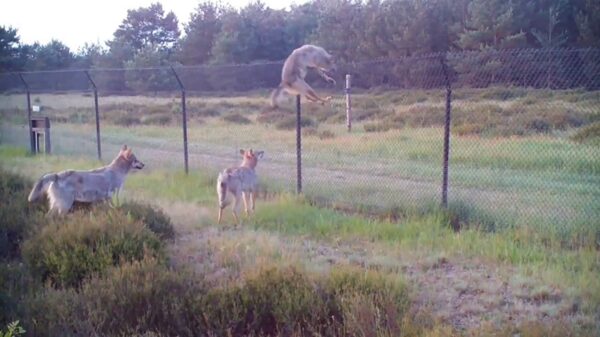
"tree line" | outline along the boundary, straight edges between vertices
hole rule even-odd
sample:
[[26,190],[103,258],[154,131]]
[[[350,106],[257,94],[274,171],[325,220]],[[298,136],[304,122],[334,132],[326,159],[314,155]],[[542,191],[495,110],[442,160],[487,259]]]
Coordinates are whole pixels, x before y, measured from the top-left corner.
[[392,58],[444,51],[483,51],[525,48],[600,47],[600,2],[596,0],[321,0],[315,0],[283,10],[272,9],[258,0],[240,9],[209,0],[199,3],[180,32],[179,20],[173,12],[166,12],[160,3],[130,10],[109,41],[102,44],[87,44],[75,52],[59,41],[54,40],[46,44],[35,43],[30,45],[22,43],[15,28],[0,26],[0,71],[106,68],[133,68],[172,65],[247,63],[282,60],[295,48],[305,43],[313,43],[323,46],[343,62],[348,62],[378,58]]

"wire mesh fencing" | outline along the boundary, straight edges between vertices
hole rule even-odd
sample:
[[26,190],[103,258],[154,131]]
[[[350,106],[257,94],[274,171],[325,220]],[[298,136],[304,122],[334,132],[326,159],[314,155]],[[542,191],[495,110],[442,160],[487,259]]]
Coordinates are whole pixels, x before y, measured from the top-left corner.
[[[600,155],[598,136],[600,116],[600,49],[552,49],[451,53],[376,60],[338,65],[337,84],[330,85],[310,71],[306,81],[322,96],[333,96],[324,106],[302,100],[301,131],[302,191],[314,201],[338,208],[395,214],[425,212],[440,205],[445,190],[449,207],[460,213],[460,219],[491,229],[522,224],[537,225],[565,232],[584,227],[600,232]],[[29,146],[27,123],[29,109],[26,98],[28,92],[33,115],[50,116],[53,153],[95,157],[97,148],[94,93],[98,94],[99,127],[104,162],[113,156],[123,142],[131,146],[150,167],[179,169],[189,164],[189,169],[212,172],[239,164],[239,149],[251,147],[267,151],[258,168],[264,188],[293,192],[297,187],[296,106],[292,96],[279,110],[269,108],[269,93],[279,84],[282,62],[241,65],[166,67],[126,69],[99,69],[0,74],[0,112],[3,118],[1,142]],[[444,144],[449,142],[447,176],[444,180]],[[345,75],[351,76],[351,88],[346,88]]]

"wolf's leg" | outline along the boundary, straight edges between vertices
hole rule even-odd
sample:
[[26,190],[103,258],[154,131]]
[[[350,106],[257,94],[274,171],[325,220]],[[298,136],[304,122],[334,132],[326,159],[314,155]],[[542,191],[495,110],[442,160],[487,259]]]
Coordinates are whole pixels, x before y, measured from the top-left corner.
[[247,217],[248,215],[248,197],[249,197],[247,192],[242,192],[242,198],[243,198],[245,213]]
[[119,198],[119,194],[120,188],[117,188],[115,191],[115,193],[116,205],[112,205],[115,206],[119,206],[120,204]]
[[297,91],[299,93],[304,96],[309,100],[311,101],[324,103],[329,101],[330,99],[331,101],[331,96],[330,96],[323,98],[319,97],[316,93],[304,80],[298,79],[292,83],[293,90]]
[[328,82],[333,83],[331,84],[336,85],[336,81],[328,75],[322,70],[318,68],[317,67],[317,72],[318,72],[320,76]]
[[219,207],[218,216],[218,224],[222,223],[221,222],[223,210],[223,207]]
[[271,97],[271,107],[273,108],[277,108],[279,105],[279,100],[280,100],[283,93],[284,89],[283,85],[279,85],[272,93],[270,99]]
[[48,188],[48,194],[50,209],[50,211],[56,212],[59,214],[66,214],[71,208],[74,202],[75,198],[74,193],[58,186],[54,181]]
[[256,192],[253,190],[251,193],[250,198],[251,196],[251,209],[254,214],[255,208],[255,204]]
[[240,200],[242,197],[242,193],[238,191],[235,195],[235,201],[232,212],[235,219],[236,223],[239,223],[240,222],[237,214],[238,214],[240,206]]

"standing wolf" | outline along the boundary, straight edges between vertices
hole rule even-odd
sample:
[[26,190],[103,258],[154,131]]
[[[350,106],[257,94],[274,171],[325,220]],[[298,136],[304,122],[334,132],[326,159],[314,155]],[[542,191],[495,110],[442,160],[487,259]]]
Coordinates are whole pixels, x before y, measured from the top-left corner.
[[109,165],[92,170],[82,171],[68,170],[56,173],[50,173],[46,174],[39,179],[34,186],[28,197],[29,202],[35,201],[45,194],[47,195],[49,202],[49,212],[56,212],[60,214],[68,213],[75,201],[89,203],[109,200],[113,193],[117,192],[122,186],[127,175],[131,169],[142,169],[145,165],[136,158],[131,149],[124,145],[116,157]]
[[219,206],[218,223],[222,222],[221,221],[223,209],[230,203],[227,200],[227,192],[230,192],[235,198],[235,202],[233,208],[233,215],[237,223],[239,220],[237,214],[239,210],[239,200],[243,197],[244,206],[246,215],[248,215],[248,195],[250,198],[252,212],[255,208],[255,195],[257,191],[257,187],[258,179],[255,170],[258,160],[264,155],[264,151],[259,151],[255,152],[251,149],[247,151],[241,149],[240,153],[243,159],[241,165],[235,168],[228,168],[219,173],[217,181],[217,190]]
[[284,91],[293,95],[302,95],[311,101],[324,103],[330,100],[330,96],[323,98],[319,97],[311,87],[304,81],[308,68],[314,68],[326,81],[336,84],[335,80],[329,76],[326,72],[334,72],[336,68],[332,56],[321,47],[313,45],[303,45],[292,52],[283,65],[282,74],[282,80],[278,88],[273,91],[271,95],[271,104],[273,108],[277,107],[281,96]]

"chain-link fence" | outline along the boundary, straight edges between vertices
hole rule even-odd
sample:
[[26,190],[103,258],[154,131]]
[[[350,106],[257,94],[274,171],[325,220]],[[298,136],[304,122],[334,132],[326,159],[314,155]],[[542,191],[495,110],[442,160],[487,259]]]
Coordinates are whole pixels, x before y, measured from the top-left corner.
[[[444,181],[448,181],[447,198],[449,206],[460,213],[462,219],[490,228],[526,224],[566,231],[582,227],[595,229],[600,236],[600,124],[600,49],[553,49],[452,53],[366,61],[340,65],[334,87],[310,73],[306,80],[322,95],[334,97],[327,105],[302,102],[302,192],[317,202],[338,208],[395,214],[427,211],[443,202]],[[3,117],[1,142],[29,146],[27,95],[34,115],[50,116],[53,153],[97,156],[98,150],[97,129],[104,159],[110,158],[124,142],[134,147],[140,158],[155,167],[185,167],[213,172],[238,163],[238,148],[252,147],[266,149],[267,156],[258,169],[265,187],[292,192],[297,188],[296,108],[294,99],[277,111],[268,107],[269,92],[279,84],[282,62],[241,65],[78,70],[0,74],[0,111]],[[449,144],[447,179],[444,179],[445,143]],[[343,77],[350,74],[352,87],[346,90]],[[98,129],[96,123],[96,101],[98,112]]]

